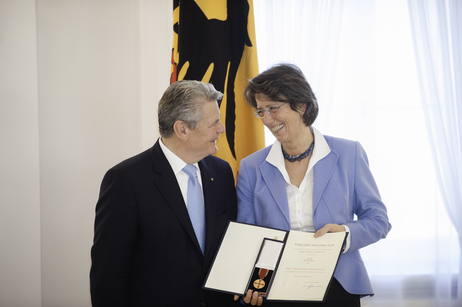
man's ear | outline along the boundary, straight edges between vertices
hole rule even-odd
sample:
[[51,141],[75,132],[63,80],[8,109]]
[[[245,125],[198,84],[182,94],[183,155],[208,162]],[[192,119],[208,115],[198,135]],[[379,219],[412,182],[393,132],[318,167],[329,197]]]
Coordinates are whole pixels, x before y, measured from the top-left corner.
[[185,122],[179,120],[174,123],[173,128],[176,136],[181,140],[187,140],[188,136],[188,132],[189,128],[187,126]]

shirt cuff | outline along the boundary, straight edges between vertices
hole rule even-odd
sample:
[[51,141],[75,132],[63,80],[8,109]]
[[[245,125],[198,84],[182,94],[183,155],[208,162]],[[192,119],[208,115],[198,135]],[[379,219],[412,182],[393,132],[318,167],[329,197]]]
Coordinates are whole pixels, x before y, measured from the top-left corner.
[[345,225],[342,226],[344,226],[346,231],[348,234],[345,244],[345,246],[343,252],[344,253],[348,252],[349,248],[350,250],[351,240],[351,235],[349,227]]

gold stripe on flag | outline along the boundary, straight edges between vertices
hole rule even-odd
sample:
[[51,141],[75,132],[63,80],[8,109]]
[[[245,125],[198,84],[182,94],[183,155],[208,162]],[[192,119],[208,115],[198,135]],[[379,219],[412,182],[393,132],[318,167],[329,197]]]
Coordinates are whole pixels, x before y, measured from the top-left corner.
[[252,108],[248,106],[243,97],[243,92],[248,80],[258,75],[258,67],[253,10],[253,0],[174,0],[174,35],[172,53],[171,83],[181,79],[196,80],[213,83],[216,89],[225,93],[220,105],[221,119],[226,129],[226,133],[221,135],[217,143],[218,149],[217,156],[227,161],[231,165],[236,179],[241,159],[264,147],[265,143],[263,124],[254,116]]

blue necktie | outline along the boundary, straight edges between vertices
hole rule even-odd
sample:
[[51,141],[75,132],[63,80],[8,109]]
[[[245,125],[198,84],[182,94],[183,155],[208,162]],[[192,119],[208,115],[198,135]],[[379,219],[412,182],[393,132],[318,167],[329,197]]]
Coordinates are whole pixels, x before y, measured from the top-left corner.
[[205,234],[205,212],[204,203],[203,192],[198,180],[196,168],[194,165],[187,165],[182,169],[189,176],[187,192],[187,207],[190,218],[198,241],[202,251],[204,254]]

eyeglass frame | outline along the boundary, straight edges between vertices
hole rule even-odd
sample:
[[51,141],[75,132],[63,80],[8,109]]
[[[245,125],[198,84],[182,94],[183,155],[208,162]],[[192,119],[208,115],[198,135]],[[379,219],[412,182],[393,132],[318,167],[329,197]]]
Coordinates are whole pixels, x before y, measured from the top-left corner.
[[[275,114],[278,112],[279,108],[288,103],[287,100],[285,103],[284,101],[281,105],[275,106],[271,106],[263,109],[257,110],[257,108],[254,112],[255,116],[259,119],[263,119],[264,117],[265,111],[268,115]],[[261,112],[263,112],[262,115],[264,116],[260,116],[257,114]]]

